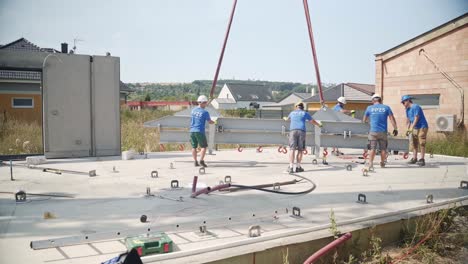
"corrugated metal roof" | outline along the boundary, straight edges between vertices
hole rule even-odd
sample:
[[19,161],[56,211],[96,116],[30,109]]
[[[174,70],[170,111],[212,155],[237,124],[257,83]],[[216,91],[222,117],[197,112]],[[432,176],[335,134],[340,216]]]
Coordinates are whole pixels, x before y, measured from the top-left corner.
[[264,84],[254,84],[232,83],[226,83],[226,85],[232,94],[236,101],[253,101],[272,102],[276,102],[273,98],[272,91],[271,87],[267,86]]

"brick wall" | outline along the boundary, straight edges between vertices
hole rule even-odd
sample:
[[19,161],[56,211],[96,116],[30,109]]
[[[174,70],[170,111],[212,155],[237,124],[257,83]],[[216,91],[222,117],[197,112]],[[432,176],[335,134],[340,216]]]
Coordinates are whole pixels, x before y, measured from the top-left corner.
[[425,115],[428,120],[431,132],[435,133],[435,119],[437,114],[456,114],[458,119],[460,115],[460,94],[456,88],[444,77],[437,70],[424,56],[418,54],[422,47],[430,57],[437,63],[439,67],[450,75],[465,90],[465,116],[464,120],[465,126],[465,130],[468,122],[468,27],[466,25],[458,29],[447,33],[435,39],[426,42],[394,57],[388,58],[381,56],[376,58],[376,92],[380,91],[383,87],[382,95],[384,99],[384,103],[390,106],[394,113],[400,128],[404,128],[405,120],[406,116],[403,107],[400,103],[401,96],[405,94],[440,94],[440,105],[438,109],[425,109]]

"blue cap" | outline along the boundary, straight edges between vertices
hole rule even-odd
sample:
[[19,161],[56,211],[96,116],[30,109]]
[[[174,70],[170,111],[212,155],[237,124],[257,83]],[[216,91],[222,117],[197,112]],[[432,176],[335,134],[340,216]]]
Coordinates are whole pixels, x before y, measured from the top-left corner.
[[404,101],[412,99],[412,97],[408,95],[404,95],[403,97],[402,95],[401,102],[402,104]]

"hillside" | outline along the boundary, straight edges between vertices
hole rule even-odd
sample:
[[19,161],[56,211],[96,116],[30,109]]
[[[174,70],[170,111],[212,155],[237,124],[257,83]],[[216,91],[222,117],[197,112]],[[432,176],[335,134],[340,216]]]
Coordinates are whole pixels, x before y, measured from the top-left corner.
[[[129,101],[147,101],[151,100],[155,101],[160,100],[173,100],[177,101],[182,100],[195,100],[200,94],[209,95],[212,83],[212,80],[196,80],[190,83],[127,83],[128,86],[136,91],[129,96]],[[232,83],[244,83],[265,84],[272,87],[274,98],[278,101],[293,92],[297,92],[302,93],[311,91],[311,88],[318,90],[316,85],[289,82],[251,81],[253,80],[219,80],[217,86],[215,93],[215,98],[226,81],[227,82]],[[331,87],[336,84],[324,84],[324,88]]]

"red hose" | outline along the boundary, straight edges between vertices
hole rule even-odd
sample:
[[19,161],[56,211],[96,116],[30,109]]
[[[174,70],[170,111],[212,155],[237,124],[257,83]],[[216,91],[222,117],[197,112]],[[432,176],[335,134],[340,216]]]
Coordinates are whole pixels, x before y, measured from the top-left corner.
[[207,193],[207,194],[218,190],[229,188],[232,185],[229,183],[225,184],[221,184],[214,187],[210,189]]
[[194,176],[193,180],[192,189],[192,193],[195,193],[196,192],[196,188],[197,184],[198,176]]
[[191,194],[191,198],[194,198],[198,196],[199,195],[203,194],[207,194],[211,189],[211,187],[207,187],[205,188],[204,188]]
[[331,251],[351,238],[353,234],[349,233],[347,233],[322,248],[311,256],[305,261],[304,260],[304,264],[311,264],[318,260],[323,256]]

